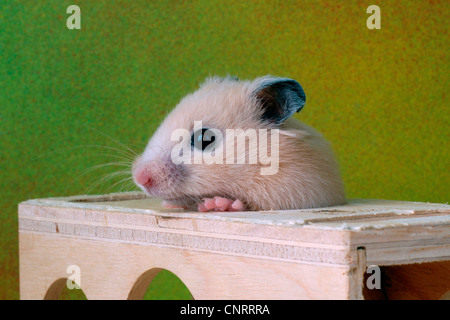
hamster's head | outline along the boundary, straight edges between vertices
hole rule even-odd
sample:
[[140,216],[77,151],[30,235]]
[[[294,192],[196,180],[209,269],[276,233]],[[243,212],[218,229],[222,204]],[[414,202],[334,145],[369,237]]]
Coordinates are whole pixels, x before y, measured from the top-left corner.
[[[252,145],[242,139],[240,148],[238,144],[231,156],[227,151],[229,129],[247,131],[251,129],[258,133],[259,129],[271,130],[276,128],[294,113],[301,110],[305,102],[305,95],[302,88],[295,80],[269,76],[265,76],[252,81],[243,81],[230,77],[223,78],[213,77],[206,80],[197,91],[184,97],[165,119],[151,138],[143,153],[134,161],[132,170],[134,182],[147,194],[180,204],[186,208],[210,196],[238,197],[253,184],[264,178],[259,172],[262,165],[259,161],[252,164],[247,161],[241,164],[234,161],[243,155],[250,157]],[[210,162],[201,157],[208,153]]]

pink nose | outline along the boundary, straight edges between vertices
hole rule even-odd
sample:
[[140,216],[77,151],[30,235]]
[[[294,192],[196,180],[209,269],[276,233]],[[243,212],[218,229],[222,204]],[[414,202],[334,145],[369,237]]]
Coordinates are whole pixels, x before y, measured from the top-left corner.
[[150,187],[152,183],[152,180],[150,176],[150,172],[146,169],[145,168],[136,172],[135,177],[135,181],[139,184],[145,187]]

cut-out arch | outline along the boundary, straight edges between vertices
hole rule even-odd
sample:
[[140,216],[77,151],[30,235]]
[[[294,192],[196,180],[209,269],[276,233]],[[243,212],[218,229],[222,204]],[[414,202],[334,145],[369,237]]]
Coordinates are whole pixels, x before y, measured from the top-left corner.
[[45,295],[43,300],[59,300],[57,299],[66,300],[87,300],[86,296],[82,290],[83,289],[75,289],[69,290],[67,287],[67,278],[60,278],[55,281],[50,286]]
[[[161,268],[153,268],[143,273],[137,280],[130,291],[128,298],[130,300],[155,299],[155,300],[162,299],[167,299],[190,300],[194,299],[191,293],[182,280],[169,270]],[[167,289],[174,289],[175,292],[167,292]]]

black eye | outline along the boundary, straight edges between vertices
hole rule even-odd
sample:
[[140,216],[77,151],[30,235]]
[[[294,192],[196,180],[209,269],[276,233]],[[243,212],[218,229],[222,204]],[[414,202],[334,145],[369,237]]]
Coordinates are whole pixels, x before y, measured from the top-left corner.
[[198,149],[203,151],[209,145],[213,143],[216,139],[212,130],[210,130],[207,128],[203,128],[194,132],[191,136],[191,146]]

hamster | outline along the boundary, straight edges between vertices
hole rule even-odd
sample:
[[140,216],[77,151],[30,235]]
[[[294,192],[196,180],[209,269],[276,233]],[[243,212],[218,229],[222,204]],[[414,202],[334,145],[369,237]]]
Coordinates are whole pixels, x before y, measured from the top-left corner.
[[[204,212],[213,211],[251,211],[301,209],[339,205],[346,203],[344,187],[334,155],[328,142],[314,129],[290,116],[304,108],[306,97],[301,85],[293,79],[270,76],[264,76],[251,81],[242,81],[234,77],[210,77],[194,92],[184,97],[168,115],[151,138],[143,153],[133,161],[132,172],[134,183],[149,196],[162,198],[166,207],[177,207]],[[263,169],[270,169],[266,158],[261,157],[262,149],[255,150],[256,144],[250,143],[250,139],[256,137],[259,143],[257,149],[265,144],[274,163],[271,174],[263,174]],[[229,129],[242,130],[238,132],[250,133],[234,146],[227,148],[234,141]],[[196,157],[201,160],[206,151],[223,162],[189,161]],[[177,137],[174,132],[184,133]],[[174,155],[181,158],[174,161]],[[246,162],[235,161],[244,158]],[[223,151],[230,151],[230,155]]]

